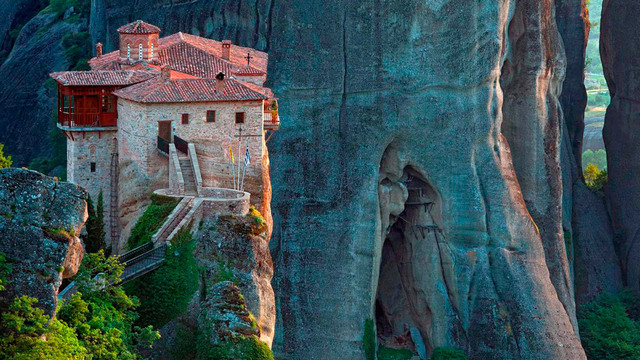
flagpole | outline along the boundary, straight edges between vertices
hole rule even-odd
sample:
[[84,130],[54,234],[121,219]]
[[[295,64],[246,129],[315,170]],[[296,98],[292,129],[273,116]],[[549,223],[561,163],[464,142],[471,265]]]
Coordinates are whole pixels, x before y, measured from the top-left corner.
[[244,165],[242,179],[242,186],[241,191],[244,191],[245,180],[246,170],[248,163],[248,159],[249,143],[249,139],[247,139],[247,144],[246,148]]
[[230,154],[232,166],[232,172],[233,184],[233,188],[236,189],[236,184],[235,169],[235,165],[232,146],[232,142],[230,139],[229,144]]
[[[241,125],[239,128],[239,132],[238,151],[238,156],[241,156],[241,152],[240,154],[241,148],[242,132],[243,130]],[[240,163],[238,163],[238,170],[237,168],[238,174],[237,172],[238,188],[235,190],[239,190],[240,186]]]

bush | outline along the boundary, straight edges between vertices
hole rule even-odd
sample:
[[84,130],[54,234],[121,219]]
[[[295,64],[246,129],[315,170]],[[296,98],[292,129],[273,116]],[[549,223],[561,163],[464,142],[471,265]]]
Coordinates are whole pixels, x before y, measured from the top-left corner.
[[10,167],[12,164],[12,160],[11,156],[7,155],[4,155],[3,148],[4,150],[4,144],[1,144],[0,142],[0,169]]
[[261,341],[256,336],[244,337],[239,337],[223,342],[216,346],[210,344],[206,335],[202,334],[198,342],[199,348],[197,360],[234,360],[238,359],[255,360],[273,360],[274,356],[267,344]]
[[367,360],[375,360],[376,344],[376,336],[373,319],[366,319],[364,325],[363,344],[365,355]]
[[588,164],[585,169],[584,172],[585,183],[592,191],[597,192],[601,191],[608,181],[608,173],[606,169],[601,171],[596,165],[592,164]]
[[195,243],[188,229],[183,229],[172,239],[172,245],[167,249],[164,263],[156,270],[124,285],[125,292],[138,298],[140,302],[138,309],[139,318],[137,323],[142,326],[152,325],[158,329],[185,311],[194,293],[198,290],[199,282],[199,271],[193,253]]
[[435,348],[432,355],[431,360],[468,360],[464,352],[458,349],[445,347],[438,347],[440,348]]
[[640,324],[629,317],[629,311],[637,308],[637,301],[626,292],[619,296],[604,294],[593,302],[582,307],[578,314],[578,319],[582,343],[588,358],[594,360],[640,359]]
[[378,360],[408,360],[413,358],[414,354],[412,351],[405,349],[395,349],[389,348],[382,346],[378,350]]
[[151,199],[152,203],[147,208],[143,214],[138,220],[132,230],[127,243],[128,249],[133,249],[150,241],[152,236],[156,233],[179,202],[179,200],[174,198],[158,196],[152,196]]

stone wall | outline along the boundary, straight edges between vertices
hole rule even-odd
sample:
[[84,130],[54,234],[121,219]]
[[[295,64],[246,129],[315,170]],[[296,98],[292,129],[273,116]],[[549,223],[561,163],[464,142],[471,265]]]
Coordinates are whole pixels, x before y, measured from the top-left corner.
[[[104,213],[105,237],[108,247],[111,243],[111,217],[110,213],[111,201],[111,185],[114,178],[111,170],[112,156],[117,149],[116,131],[90,131],[82,132],[74,131],[69,133],[71,138],[68,137],[67,144],[67,173],[68,181],[80,185],[88,191],[93,201],[95,207],[101,190],[103,194],[104,206]],[[95,172],[92,172],[92,163],[95,163]]]

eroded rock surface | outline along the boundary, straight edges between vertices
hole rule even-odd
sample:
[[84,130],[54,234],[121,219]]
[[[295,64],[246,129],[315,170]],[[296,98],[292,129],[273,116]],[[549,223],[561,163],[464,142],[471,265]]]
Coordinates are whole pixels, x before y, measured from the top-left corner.
[[604,0],[603,7],[601,29],[600,49],[604,72],[611,96],[611,103],[607,110],[603,132],[607,155],[609,180],[606,192],[610,207],[618,254],[622,267],[624,283],[636,291],[640,292],[640,205],[640,187],[637,182],[640,175],[640,84],[637,80],[640,70],[637,60],[640,55],[640,42],[629,39],[636,39],[640,30],[640,24],[633,19],[640,11],[640,3],[635,1],[613,0]]
[[87,217],[86,191],[75,185],[61,182],[33,171],[12,168],[0,170],[0,252],[4,253],[12,269],[8,277],[7,291],[0,292],[0,306],[5,305],[16,296],[27,295],[38,299],[37,305],[46,311],[48,315],[53,315],[56,307],[58,290],[63,279],[72,277],[77,272],[84,254],[83,245],[78,237]]
[[[542,239],[530,215],[525,199],[543,216],[546,210],[553,210],[547,232],[555,249],[563,249],[559,200],[550,198],[559,194],[559,150],[547,147],[559,147],[559,119],[556,105],[559,92],[563,64],[550,2],[524,1],[474,2],[445,0],[441,1],[304,2],[282,1],[275,4],[270,52],[270,80],[281,101],[282,130],[271,141],[273,191],[275,280],[279,319],[274,347],[278,357],[290,359],[363,359],[361,342],[365,318],[375,318],[375,301],[388,282],[379,283],[385,256],[385,219],[378,189],[383,177],[379,168],[386,149],[393,147],[397,151],[399,175],[409,166],[442,200],[441,226],[443,238],[414,239],[405,229],[404,237],[412,240],[394,253],[404,259],[427,254],[423,273],[416,272],[418,265],[405,261],[399,279],[409,279],[407,302],[418,300],[419,315],[433,324],[406,323],[419,329],[427,347],[454,346],[467,350],[470,359],[582,359],[586,358],[571,323],[570,284],[562,284],[557,292],[549,278],[567,280],[566,260],[559,256],[557,264],[546,262]],[[530,170],[539,182],[527,187],[527,197],[523,198],[515,171],[526,167],[526,161],[514,169],[509,145],[502,134],[502,121],[517,125],[519,115],[533,123],[511,133],[534,147]],[[512,69],[511,89],[531,87],[519,105],[516,99],[503,102],[503,69]],[[505,31],[514,31],[517,39],[533,49],[530,54],[511,41]],[[522,152],[515,155],[520,160],[531,158]],[[402,314],[392,319],[409,318]]]

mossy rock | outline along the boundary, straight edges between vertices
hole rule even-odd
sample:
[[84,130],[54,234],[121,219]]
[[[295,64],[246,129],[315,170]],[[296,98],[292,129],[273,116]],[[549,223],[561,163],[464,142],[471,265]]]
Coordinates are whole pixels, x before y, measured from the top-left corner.
[[[234,360],[238,359],[249,360],[273,360],[274,356],[268,345],[264,342],[260,341],[256,336],[249,337],[238,337],[224,342],[216,346],[207,344],[199,353],[197,360]],[[202,345],[207,343],[206,339],[202,339],[197,342]]]

